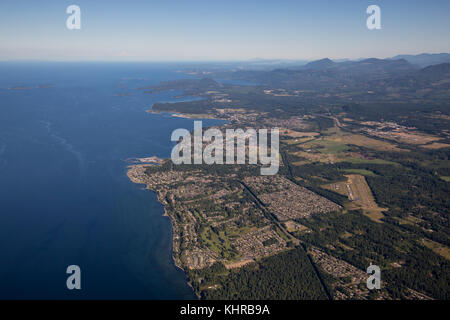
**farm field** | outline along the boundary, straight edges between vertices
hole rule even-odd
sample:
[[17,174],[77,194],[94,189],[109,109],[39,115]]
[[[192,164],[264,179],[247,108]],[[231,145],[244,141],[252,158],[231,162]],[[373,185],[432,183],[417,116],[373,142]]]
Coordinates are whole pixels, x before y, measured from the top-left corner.
[[327,137],[326,138],[327,141],[349,145],[354,145],[362,147],[365,147],[379,151],[406,151],[408,150],[399,148],[394,144],[384,141],[379,140],[372,138],[367,137],[363,135],[355,134],[350,134],[342,133],[342,131],[338,131],[337,134]]
[[363,135],[344,132],[339,127],[334,127],[322,132],[324,135],[317,138],[311,137],[284,140],[283,142],[289,145],[297,145],[298,151],[291,151],[292,155],[299,157],[306,160],[293,162],[294,165],[303,165],[309,162],[331,163],[346,162],[354,164],[360,164],[364,163],[371,164],[396,164],[393,162],[381,159],[367,157],[360,153],[352,151],[352,147],[356,146],[383,152],[407,152],[408,150],[399,148],[394,144],[389,142],[367,137]]
[[446,148],[450,147],[450,144],[435,142],[434,143],[421,146],[422,147],[428,149],[437,149]]

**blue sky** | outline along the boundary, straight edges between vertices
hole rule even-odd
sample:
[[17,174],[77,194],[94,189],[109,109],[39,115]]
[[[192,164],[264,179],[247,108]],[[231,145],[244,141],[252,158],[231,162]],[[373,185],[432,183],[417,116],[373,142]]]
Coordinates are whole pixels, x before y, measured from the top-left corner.
[[[265,1],[233,0],[218,1],[176,0],[147,1],[139,0],[118,1],[114,0],[0,0],[0,60],[23,59],[50,60],[156,61],[243,60],[256,58],[275,59],[317,59],[325,57],[335,58],[388,57],[403,53],[450,52],[450,0],[425,1],[409,0],[372,1],[358,0],[290,0]],[[380,5],[382,17],[382,30],[371,30],[366,29],[366,7],[371,4]],[[66,25],[66,8],[74,3],[81,8],[81,30],[67,30]]]

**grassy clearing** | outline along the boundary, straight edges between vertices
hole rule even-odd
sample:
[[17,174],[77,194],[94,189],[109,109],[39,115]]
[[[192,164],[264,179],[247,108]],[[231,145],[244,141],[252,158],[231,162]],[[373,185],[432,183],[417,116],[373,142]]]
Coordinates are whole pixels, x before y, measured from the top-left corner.
[[400,225],[416,225],[418,223],[422,221],[422,220],[411,215],[408,215],[408,216],[404,218],[398,219]]
[[368,148],[373,149],[379,151],[407,151],[409,150],[399,148],[394,144],[389,142],[367,137],[368,136],[363,135],[344,132],[337,127],[327,130],[326,134],[330,134],[324,138],[327,139],[325,140],[346,145],[354,145]]
[[290,232],[299,232],[301,233],[306,232],[310,230],[309,228],[303,225],[298,223],[291,220],[289,220],[283,223],[286,228],[287,231]]
[[353,250],[353,248],[344,244],[339,241],[337,241],[334,243],[336,247],[337,246],[338,246],[344,249],[344,250],[348,250],[349,251]]
[[256,229],[256,228],[249,226],[244,226],[240,228],[232,228],[226,227],[226,229],[224,235],[228,238],[236,238],[241,236],[247,233]]
[[280,131],[280,135],[283,136],[288,136],[292,138],[310,137],[314,137],[320,135],[320,133],[316,132],[305,132],[297,131],[289,129],[281,129]]
[[375,176],[377,175],[373,172],[369,170],[363,169],[343,169],[344,172],[349,173],[358,174],[366,176]]
[[436,253],[444,257],[445,259],[450,260],[450,249],[446,246],[428,239],[425,239],[425,238],[421,240],[421,243],[428,248],[432,250]]
[[363,159],[352,157],[347,157],[343,159],[342,158],[341,162],[346,162],[354,164],[376,164],[395,165],[399,165],[398,163],[386,160],[380,159]]
[[346,231],[340,235],[340,238],[347,239],[353,236],[353,234],[347,231]]
[[297,138],[293,139],[281,140],[281,142],[290,145],[300,144],[314,140],[314,138],[312,137],[304,137],[302,138]]
[[204,244],[210,249],[220,255],[223,254],[224,258],[228,259],[232,258],[230,251],[232,250],[230,241],[222,231],[219,235],[217,233],[213,232],[211,228],[205,228],[201,234],[201,238]]
[[[398,148],[395,144],[367,137],[363,135],[347,133],[335,127],[322,132],[325,135],[315,139],[313,138],[306,138],[314,140],[307,141],[295,139],[287,140],[286,144],[298,144],[299,151],[291,153],[297,156],[303,158],[311,162],[331,163],[342,162],[347,162],[357,164],[396,164],[393,162],[380,159],[367,159],[354,153],[349,152],[352,145],[380,151],[409,151]],[[306,164],[306,161],[297,161],[293,165],[301,165]],[[370,172],[364,172],[363,175],[370,175]]]
[[420,146],[427,149],[435,149],[446,148],[450,147],[450,144],[435,142],[434,143],[426,145]]
[[309,149],[321,152],[321,153],[334,154],[336,153],[348,151],[349,147],[347,145],[340,143],[334,141],[326,140],[328,137],[323,138],[325,139],[317,139],[311,142],[305,143],[302,147],[302,148],[307,150]]
[[381,208],[377,209],[373,208],[369,210],[363,210],[363,213],[372,220],[379,223],[380,223],[384,222],[381,220],[384,216],[383,211],[385,211],[386,210]]
[[282,230],[281,231],[279,227],[275,227],[275,231],[276,231],[278,235],[286,241],[289,241],[290,240]]

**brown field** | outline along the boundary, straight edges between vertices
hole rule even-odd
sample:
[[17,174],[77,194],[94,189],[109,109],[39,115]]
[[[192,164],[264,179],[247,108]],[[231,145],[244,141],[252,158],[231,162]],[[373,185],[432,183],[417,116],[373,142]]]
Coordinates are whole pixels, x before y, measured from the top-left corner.
[[367,134],[381,138],[399,142],[408,144],[421,145],[433,142],[433,141],[442,139],[436,136],[418,132],[416,131],[412,131],[404,129],[398,129],[400,130],[382,131],[371,131]]
[[388,164],[396,165],[396,163],[388,161],[381,159],[367,159],[364,155],[352,152],[340,152],[336,154],[332,153],[327,153],[326,150],[320,152],[314,151],[312,152],[300,151],[289,153],[307,160],[292,161],[292,165],[297,166],[301,166],[312,162],[333,163],[341,162],[360,163]]
[[365,214],[371,219],[376,222],[382,222],[381,220],[384,216],[382,212],[387,210],[379,207],[375,201],[372,193],[363,175],[351,174],[346,176],[348,181],[329,184],[322,187],[348,197],[351,202],[348,207],[348,209],[354,209],[358,208],[362,209]]
[[428,117],[432,118],[436,118],[445,119],[450,121],[450,117],[449,115],[441,114],[433,114]]
[[332,136],[326,137],[326,140],[344,144],[351,145],[355,145],[372,149],[380,151],[409,151],[407,150],[398,148],[397,146],[391,143],[367,137],[363,135],[355,134],[341,134],[337,134]]
[[421,146],[421,147],[429,149],[437,149],[450,147],[450,144],[435,142],[434,143],[426,145]]
[[[410,151],[400,148],[392,143],[375,139],[359,134],[353,134],[344,132],[338,127],[332,127],[323,132],[326,135],[318,137],[312,136],[305,138],[298,138],[285,141],[288,144],[298,144],[299,151],[291,153],[294,155],[305,159],[308,161],[299,161],[292,163],[297,166],[312,162],[334,163],[337,162],[382,162],[382,159],[367,159],[361,154],[353,152],[349,152],[350,145],[354,145],[368,148],[380,151]],[[300,134],[308,134],[306,133],[296,132]],[[308,142],[306,139],[312,139]],[[289,135],[290,130],[286,135]]]
[[310,137],[314,137],[319,135],[319,133],[317,132],[302,132],[296,131],[289,129],[280,129],[280,135],[283,136],[288,136],[293,138]]
[[347,239],[353,236],[353,234],[347,231],[346,231],[338,237],[341,237],[339,238]]
[[398,219],[401,226],[402,225],[415,225],[422,221],[422,220],[411,215],[409,215],[405,218]]
[[338,158],[337,156],[333,154],[317,153],[313,153],[301,151],[293,153],[295,155],[306,159],[310,161],[300,161],[292,163],[295,165],[300,165],[307,164],[313,162],[323,162],[327,163],[332,162],[338,162]]
[[298,144],[310,141],[314,139],[313,137],[304,137],[302,138],[298,138],[285,140],[281,140],[281,142],[291,145],[296,144]]
[[419,145],[429,143],[441,139],[438,137],[434,136],[425,134],[415,133],[399,133],[393,138],[398,141],[409,144],[417,144]]
[[442,256],[448,260],[450,260],[450,249],[446,246],[431,240],[427,239],[422,239],[421,243],[428,248],[432,250],[436,253]]
[[224,266],[228,269],[240,268],[240,267],[244,266],[253,262],[255,262],[255,260],[251,259],[244,259],[237,262],[224,264],[226,265]]
[[347,245],[346,245],[339,241],[337,241],[333,244],[336,246],[338,246],[344,249],[345,250],[353,250],[353,248]]
[[296,166],[300,166],[308,164],[310,164],[310,161],[295,161],[297,162],[293,162],[292,165]]
[[287,230],[287,231],[292,232],[298,231],[301,232],[306,232],[310,229],[303,225],[298,223],[291,220],[290,220],[283,223]]

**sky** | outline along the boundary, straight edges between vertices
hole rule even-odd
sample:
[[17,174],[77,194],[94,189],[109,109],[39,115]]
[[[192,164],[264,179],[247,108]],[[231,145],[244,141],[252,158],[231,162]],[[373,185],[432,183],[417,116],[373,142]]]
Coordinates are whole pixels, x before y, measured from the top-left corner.
[[[222,1],[178,0],[145,1],[141,0],[0,0],[0,60],[111,61],[226,61],[256,59],[312,60],[327,57],[334,59],[372,57],[384,58],[402,54],[409,54],[450,52],[450,0],[423,1],[413,0],[328,0],[272,0],[226,0]],[[367,15],[366,8],[373,3],[381,8],[381,30],[369,30],[366,26]],[[78,5],[81,10],[81,30],[69,30],[66,26],[67,15],[66,10],[69,5]]]

